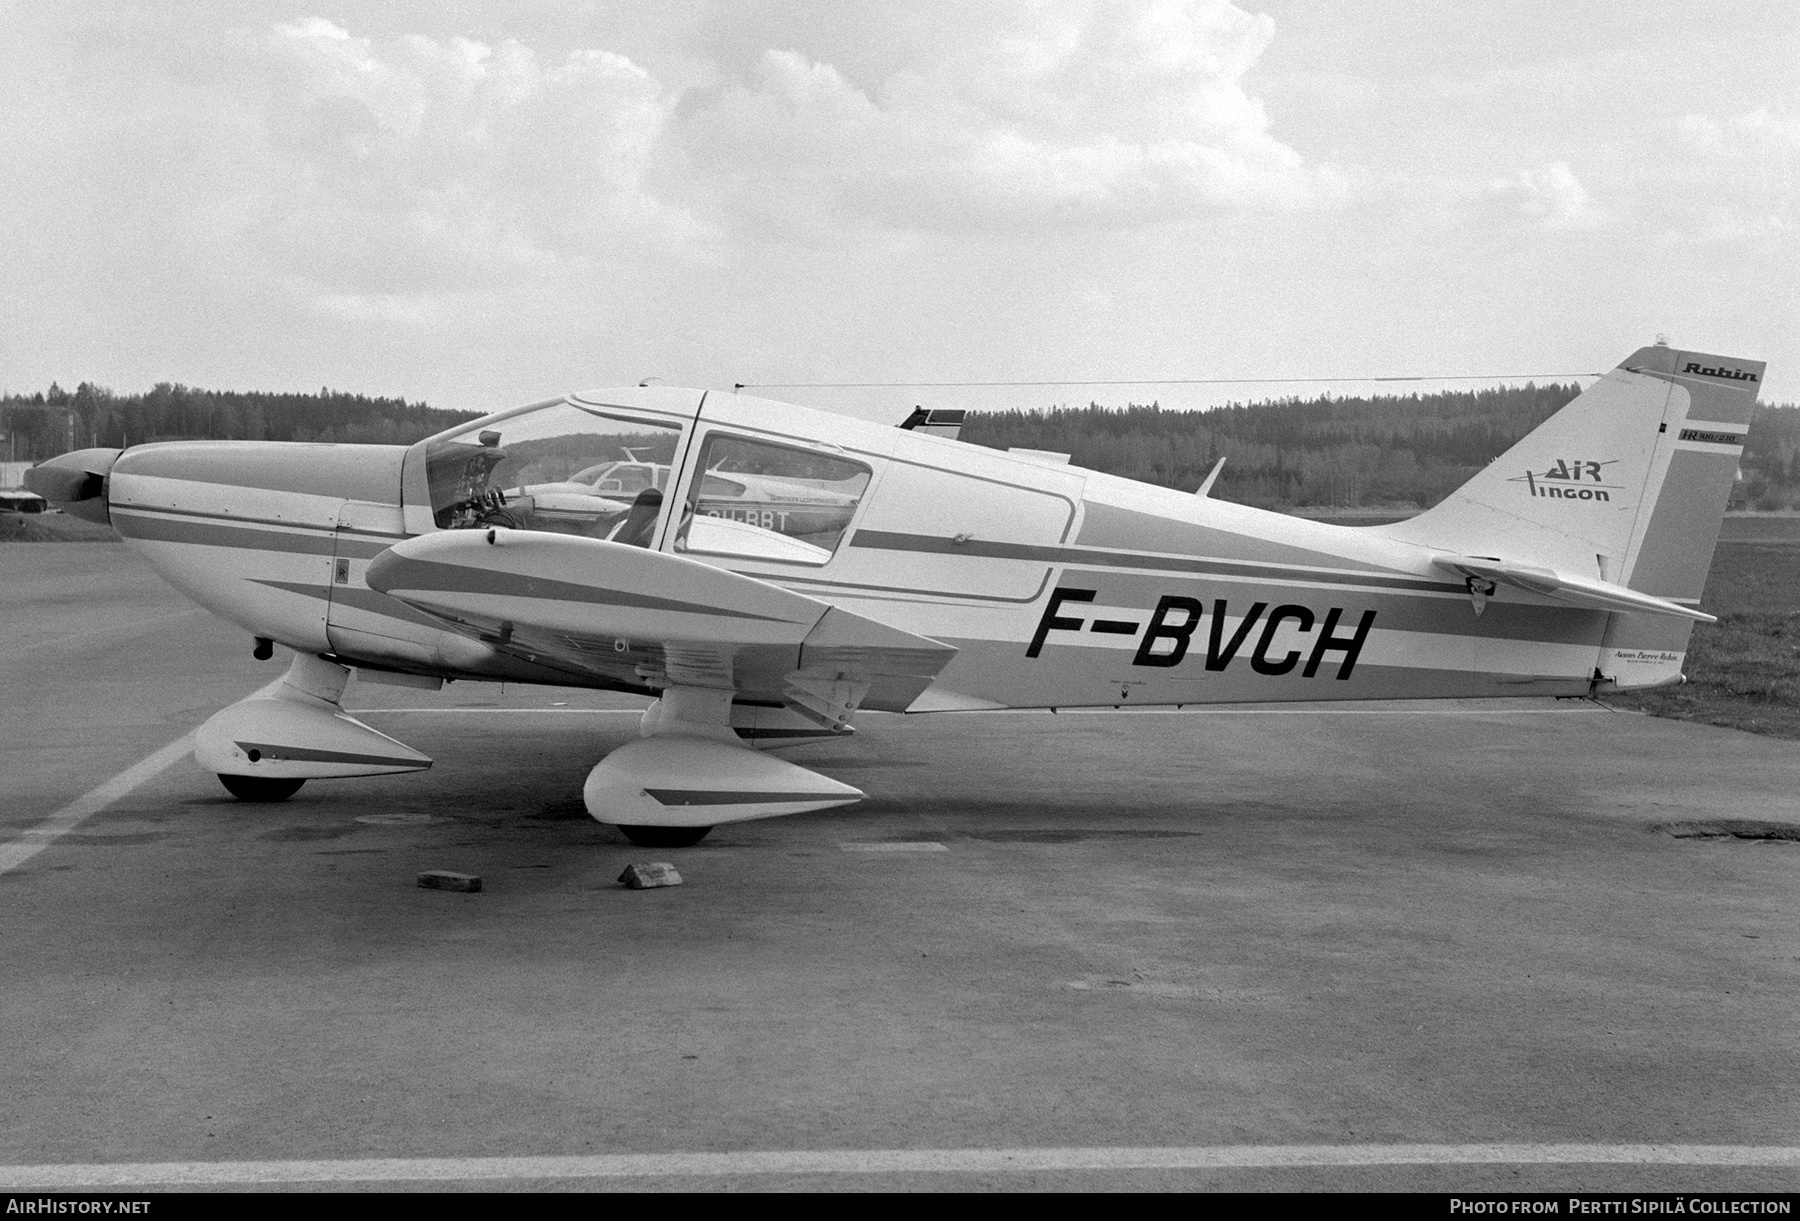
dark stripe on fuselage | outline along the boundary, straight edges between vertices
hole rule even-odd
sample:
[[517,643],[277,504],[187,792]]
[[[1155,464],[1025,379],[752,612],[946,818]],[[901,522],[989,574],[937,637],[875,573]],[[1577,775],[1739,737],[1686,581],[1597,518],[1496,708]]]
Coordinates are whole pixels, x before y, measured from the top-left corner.
[[[1158,514],[1088,500],[1084,502],[1083,522],[1074,544],[1107,552],[1146,553],[1204,558],[1217,561],[1291,565],[1300,568],[1349,569],[1391,573],[1385,566],[1336,555],[1318,548],[1273,540]],[[1292,526],[1309,531],[1345,529],[1288,519]],[[1180,495],[1178,499],[1191,505],[1194,498]]]
[[362,527],[343,527],[316,522],[301,522],[279,517],[260,517],[237,513],[190,509],[168,506],[122,503],[114,507],[132,513],[143,513],[201,519],[233,525],[260,525],[311,530],[338,531],[347,534],[383,538],[400,541],[414,536],[410,533],[379,530]]
[[993,542],[971,539],[959,543],[953,539],[864,529],[856,531],[848,545],[859,548],[1102,567],[1230,576],[1439,593],[1463,593],[1465,586],[1413,577],[1349,574],[1285,565],[1264,565],[1205,559],[1102,551],[1088,548]]
[[440,630],[445,630],[444,622],[378,591],[351,586],[334,586],[253,578],[252,583],[295,594],[331,602],[334,606],[347,608]]
[[[326,527],[296,527],[289,530],[268,530],[240,519],[168,509],[147,510],[117,505],[111,510],[113,526],[126,538],[153,541],[365,559],[372,558],[387,550],[392,543],[345,537]],[[164,514],[176,515],[184,520],[173,520]]]
[[[1059,574],[1056,587],[1094,590],[1093,604],[1118,609],[1142,609],[1134,625],[1140,629],[1164,595],[1179,595],[1199,599],[1209,620],[1214,613],[1216,601],[1224,600],[1229,616],[1240,616],[1258,601],[1274,607],[1291,601],[1306,606],[1322,619],[1332,606],[1340,606],[1351,623],[1365,610],[1379,611],[1376,630],[1420,632],[1455,637],[1558,644],[1597,644],[1609,612],[1564,604],[1547,605],[1508,600],[1530,596],[1508,590],[1488,598],[1483,615],[1477,617],[1466,593],[1450,598],[1395,591],[1360,591],[1298,588],[1284,579],[1266,576],[1262,581],[1225,581],[1069,567]],[[1083,604],[1070,602],[1061,613],[1080,616],[1091,625],[1095,621],[1083,613]],[[1084,630],[1107,635],[1109,630],[1095,626]]]

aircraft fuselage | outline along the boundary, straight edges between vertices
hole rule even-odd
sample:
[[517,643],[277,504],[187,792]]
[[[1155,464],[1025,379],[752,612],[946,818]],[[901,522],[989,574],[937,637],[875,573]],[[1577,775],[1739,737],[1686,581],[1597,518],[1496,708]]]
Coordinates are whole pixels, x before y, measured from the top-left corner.
[[[344,661],[446,678],[502,679],[644,691],[661,644],[609,639],[604,650],[523,628],[446,623],[366,584],[368,565],[395,543],[440,530],[441,519],[479,527],[490,503],[467,495],[446,517],[446,499],[469,492],[471,460],[505,468],[491,482],[514,490],[503,528],[534,528],[521,504],[535,485],[565,490],[539,529],[579,534],[555,449],[570,449],[570,462],[618,456],[597,447],[649,436],[665,444],[668,494],[648,547],[737,572],[955,647],[957,654],[923,693],[870,693],[862,708],[915,711],[1579,693],[1589,690],[1609,615],[1533,597],[1499,600],[1477,616],[1465,584],[1432,565],[1432,549],[1025,457],[733,394],[648,388],[508,411],[410,448],[199,441],[126,450],[111,470],[110,503],[114,526],[174,585],[252,634]],[[746,700],[780,700],[783,657],[740,666]],[[595,531],[616,523],[627,501],[593,496]],[[570,418],[532,433],[532,413],[554,406]]]

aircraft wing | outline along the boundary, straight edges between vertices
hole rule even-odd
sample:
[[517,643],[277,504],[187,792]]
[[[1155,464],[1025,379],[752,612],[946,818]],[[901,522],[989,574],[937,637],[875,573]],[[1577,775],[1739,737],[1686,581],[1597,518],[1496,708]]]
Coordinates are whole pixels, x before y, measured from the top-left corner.
[[1647,613],[1677,616],[1705,623],[1717,622],[1716,617],[1686,606],[1598,579],[1580,577],[1543,567],[1506,561],[1490,557],[1440,555],[1433,558],[1434,566],[1470,578],[1505,584],[1582,607],[1617,612]]
[[819,723],[838,729],[857,708],[902,712],[925,689],[954,655],[955,648],[756,579],[680,556],[595,539],[537,531],[472,528],[424,535],[396,544],[369,565],[367,584],[498,650],[636,688],[674,685],[732,690],[739,699],[783,704]]

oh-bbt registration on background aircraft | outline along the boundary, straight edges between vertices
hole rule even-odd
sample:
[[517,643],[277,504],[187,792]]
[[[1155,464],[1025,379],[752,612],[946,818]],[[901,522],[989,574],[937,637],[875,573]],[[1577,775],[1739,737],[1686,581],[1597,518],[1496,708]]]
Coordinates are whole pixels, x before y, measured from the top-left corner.
[[600,760],[583,790],[588,811],[640,844],[693,844],[715,824],[846,805],[860,791],[752,748],[847,733],[854,714],[1437,697],[1572,696],[1677,682],[1720,526],[1764,365],[1657,346],[1641,349],[1433,509],[1400,524],[1352,529],[1295,518],[1072,467],[1059,455],[988,450],[939,434],[928,411],[897,429],[732,393],[645,387],[578,394],[499,413],[408,447],[185,441],[67,454],[29,472],[34,491],[112,526],[170,582],[255,637],[261,658],[278,642],[295,653],[285,677],[212,717],[197,734],[196,759],[243,800],[284,800],[306,780],[425,769],[430,759],[346,714],[339,703],[349,677],[430,684],[461,678],[590,687],[655,696],[637,738]]

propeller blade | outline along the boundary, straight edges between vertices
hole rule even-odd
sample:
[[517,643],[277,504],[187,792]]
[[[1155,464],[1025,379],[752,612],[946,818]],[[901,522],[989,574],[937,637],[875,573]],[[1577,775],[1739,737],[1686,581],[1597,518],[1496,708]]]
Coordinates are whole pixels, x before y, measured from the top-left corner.
[[118,449],[94,448],[62,454],[27,470],[24,476],[24,487],[72,514],[102,525],[110,525],[107,491],[107,478],[114,463],[123,451]]

